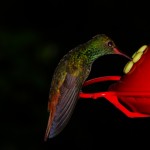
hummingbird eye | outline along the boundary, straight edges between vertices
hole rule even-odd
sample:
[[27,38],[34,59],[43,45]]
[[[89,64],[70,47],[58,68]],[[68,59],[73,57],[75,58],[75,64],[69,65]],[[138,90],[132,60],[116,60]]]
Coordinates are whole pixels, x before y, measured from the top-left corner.
[[110,41],[107,43],[109,47],[112,47],[113,46],[113,42],[111,41]]

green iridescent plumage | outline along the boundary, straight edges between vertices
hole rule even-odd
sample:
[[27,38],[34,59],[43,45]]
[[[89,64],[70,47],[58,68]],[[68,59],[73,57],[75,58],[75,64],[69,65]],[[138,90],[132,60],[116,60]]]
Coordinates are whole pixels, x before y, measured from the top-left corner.
[[47,128],[45,136],[45,141],[48,137],[51,138],[55,136],[61,132],[66,125],[70,118],[78,98],[79,94],[80,91],[84,82],[88,76],[90,72],[92,64],[95,60],[101,56],[109,54],[121,54],[116,49],[116,47],[114,43],[110,38],[103,34],[101,34],[92,38],[92,39],[85,43],[75,48],[70,51],[62,58],[57,67],[54,73],[50,90],[49,98],[48,109],[50,112]]

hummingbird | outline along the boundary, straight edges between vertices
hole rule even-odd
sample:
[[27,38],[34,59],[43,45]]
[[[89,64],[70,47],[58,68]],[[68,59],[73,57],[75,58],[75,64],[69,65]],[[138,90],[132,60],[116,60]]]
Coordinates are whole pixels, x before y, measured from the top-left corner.
[[122,55],[130,59],[127,55],[118,50],[114,42],[111,38],[104,34],[98,34],[85,43],[79,45],[68,52],[60,61],[57,67],[54,72],[51,84],[48,101],[48,110],[50,114],[49,117],[46,131],[44,139],[46,142],[47,138],[52,138],[59,134],[65,127],[67,124],[72,114],[78,99],[83,84],[89,75],[91,70],[92,65],[95,60],[102,56],[110,54],[117,54]]

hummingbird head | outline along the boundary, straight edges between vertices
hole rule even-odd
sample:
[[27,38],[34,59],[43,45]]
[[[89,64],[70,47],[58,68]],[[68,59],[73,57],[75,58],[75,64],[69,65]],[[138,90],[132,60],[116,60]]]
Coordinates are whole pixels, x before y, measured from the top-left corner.
[[95,39],[95,45],[102,55],[111,54],[116,54],[121,55],[131,60],[131,58],[119,50],[116,46],[113,40],[109,37],[104,34],[100,34],[92,38]]

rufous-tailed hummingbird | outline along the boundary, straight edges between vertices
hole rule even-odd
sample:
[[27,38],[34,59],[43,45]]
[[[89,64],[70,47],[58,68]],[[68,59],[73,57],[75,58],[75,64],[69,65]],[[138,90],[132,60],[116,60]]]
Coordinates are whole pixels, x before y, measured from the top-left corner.
[[98,58],[105,55],[112,54],[117,54],[122,55],[128,58],[130,58],[129,57],[121,52],[117,49],[115,43],[112,41],[113,40],[104,34],[95,35],[92,39],[85,43],[73,49],[66,54],[60,61],[54,73],[51,85],[49,96],[48,106],[48,110],[50,113],[47,127],[45,135],[45,140],[46,142],[47,138],[52,138],[61,132],[64,128],[68,122],[74,109],[78,99],[79,93],[85,80],[86,80],[90,72],[93,62]]

